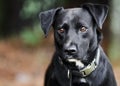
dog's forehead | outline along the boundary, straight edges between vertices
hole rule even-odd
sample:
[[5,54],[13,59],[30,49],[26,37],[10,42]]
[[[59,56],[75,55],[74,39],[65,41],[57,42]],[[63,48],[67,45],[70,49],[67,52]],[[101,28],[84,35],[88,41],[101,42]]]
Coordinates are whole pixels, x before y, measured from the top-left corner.
[[65,8],[64,13],[66,13],[66,15],[70,16],[68,15],[72,16],[70,15],[75,16],[79,16],[85,13],[87,11],[82,8],[69,8],[71,9],[66,9]]
[[92,18],[89,12],[86,10],[82,8],[72,8],[68,9],[65,9],[60,12],[59,16],[60,20],[64,21],[64,20],[68,21],[66,20],[72,21],[77,19],[79,22],[79,20],[83,20],[87,22],[91,22]]

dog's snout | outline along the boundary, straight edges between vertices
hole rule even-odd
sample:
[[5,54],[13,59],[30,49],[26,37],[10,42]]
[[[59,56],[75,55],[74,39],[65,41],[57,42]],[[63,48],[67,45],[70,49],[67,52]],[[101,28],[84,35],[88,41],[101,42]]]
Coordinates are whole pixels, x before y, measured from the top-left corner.
[[67,54],[71,54],[69,55],[74,54],[77,52],[77,48],[74,46],[70,46],[72,47],[65,48],[65,53]]

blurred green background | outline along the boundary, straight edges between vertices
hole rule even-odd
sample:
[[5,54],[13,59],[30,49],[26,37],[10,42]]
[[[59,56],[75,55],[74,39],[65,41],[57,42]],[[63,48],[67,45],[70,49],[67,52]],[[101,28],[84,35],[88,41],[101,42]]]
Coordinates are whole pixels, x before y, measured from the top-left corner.
[[[43,81],[44,73],[51,59],[52,55],[54,51],[54,47],[52,30],[50,31],[49,36],[45,38],[40,26],[39,17],[38,17],[40,12],[43,11],[58,7],[70,8],[74,7],[78,7],[83,3],[91,3],[104,4],[109,5],[109,13],[102,30],[104,37],[103,42],[102,40],[102,45],[105,51],[109,57],[110,61],[112,61],[115,71],[116,74],[120,71],[119,63],[120,59],[120,7],[120,1],[118,0],[0,0],[0,66],[0,86],[29,86],[43,86]],[[120,75],[116,75],[117,79],[119,83],[120,80],[118,77]]]

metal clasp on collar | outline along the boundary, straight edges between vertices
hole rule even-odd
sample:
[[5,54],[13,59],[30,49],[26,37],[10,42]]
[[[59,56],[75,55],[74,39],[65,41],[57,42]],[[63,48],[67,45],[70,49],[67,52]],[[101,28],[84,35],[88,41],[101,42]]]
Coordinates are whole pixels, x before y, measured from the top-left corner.
[[70,77],[70,70],[68,69],[67,74],[68,80]]

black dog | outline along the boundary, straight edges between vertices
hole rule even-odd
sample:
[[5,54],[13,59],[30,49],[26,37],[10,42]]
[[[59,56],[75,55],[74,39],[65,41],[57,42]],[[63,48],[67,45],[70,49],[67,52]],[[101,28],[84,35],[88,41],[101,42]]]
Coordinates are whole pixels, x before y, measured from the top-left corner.
[[45,86],[117,86],[116,83],[111,65],[100,45],[100,40],[101,42],[102,36],[100,30],[101,29],[108,12],[108,8],[106,5],[102,5],[94,4],[96,5],[90,4],[84,4],[79,8],[65,9],[61,7],[43,12],[40,13],[40,16],[41,26],[46,36],[47,36],[51,26],[52,25],[54,29],[54,34],[55,44],[56,50],[51,63],[46,73],[45,82]]

